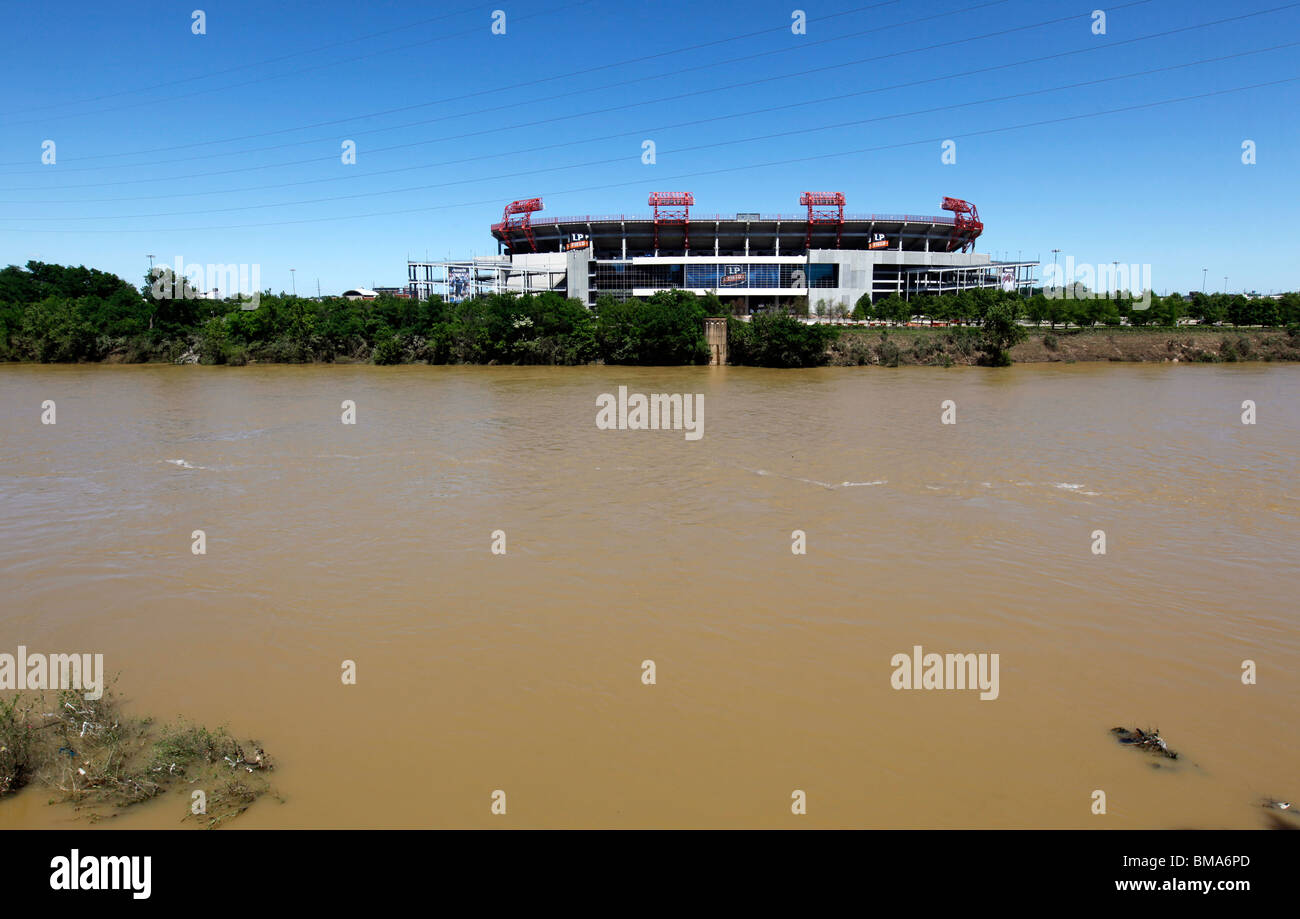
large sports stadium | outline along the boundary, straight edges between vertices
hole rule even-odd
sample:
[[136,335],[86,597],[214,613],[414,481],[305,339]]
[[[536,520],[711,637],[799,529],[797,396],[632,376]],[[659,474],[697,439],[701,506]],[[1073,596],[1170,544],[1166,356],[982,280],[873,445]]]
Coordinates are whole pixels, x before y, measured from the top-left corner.
[[408,262],[410,293],[423,299],[435,294],[454,301],[486,293],[555,291],[592,305],[599,296],[647,297],[666,288],[716,294],[742,314],[780,306],[816,311],[818,306],[852,308],[865,293],[876,299],[895,293],[906,298],[983,287],[1023,290],[1033,286],[1038,262],[996,261],[973,250],[985,227],[974,204],[946,196],[940,203],[947,216],[845,213],[846,199],[841,192],[804,192],[798,199],[802,210],[791,214],[736,213],[703,215],[692,211],[696,201],[690,192],[657,192],[649,195],[650,215],[607,214],[546,218],[542,198],[519,199],[506,205],[501,220],[490,227],[499,253],[470,259]]

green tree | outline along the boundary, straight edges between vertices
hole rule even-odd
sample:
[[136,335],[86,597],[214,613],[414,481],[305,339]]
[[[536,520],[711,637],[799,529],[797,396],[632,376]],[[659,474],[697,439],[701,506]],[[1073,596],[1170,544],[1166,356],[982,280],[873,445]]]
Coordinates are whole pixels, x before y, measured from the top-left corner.
[[1034,323],[1036,327],[1040,327],[1043,321],[1047,320],[1051,314],[1050,305],[1047,297],[1041,291],[1034,294],[1028,299],[1025,310],[1027,318]]
[[1008,366],[1011,362],[1009,351],[1014,345],[1024,340],[1028,333],[1018,320],[1017,310],[1014,301],[1002,300],[991,305],[985,311],[981,323],[983,335],[982,349],[986,355],[986,362],[996,366]]

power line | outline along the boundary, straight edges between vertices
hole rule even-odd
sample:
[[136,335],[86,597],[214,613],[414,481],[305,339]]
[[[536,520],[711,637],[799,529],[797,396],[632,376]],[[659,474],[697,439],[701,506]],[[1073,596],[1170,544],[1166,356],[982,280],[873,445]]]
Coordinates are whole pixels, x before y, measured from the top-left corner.
[[[665,51],[595,66],[550,77],[539,77],[523,82],[476,92],[456,97],[451,97],[448,101],[501,92],[517,88],[521,88],[547,82],[585,75],[614,67],[619,67],[688,52],[754,37],[775,32],[784,32],[788,27],[788,23],[782,25],[721,39],[717,39],[682,48]],[[298,52],[288,55],[259,62],[253,62],[225,70],[155,85],[137,90],[128,90],[82,101],[89,102],[120,95],[141,92],[222,74],[302,55],[316,52],[340,45],[352,43],[392,32],[399,31],[453,16],[463,12],[479,11],[483,7],[478,6],[466,8],[440,17],[423,20],[404,26],[400,26],[352,39],[308,51]],[[826,21],[853,14],[877,9],[883,7],[897,4],[903,0],[883,0],[881,2],[817,16],[816,22]],[[233,138],[233,140],[246,139],[250,137],[265,136],[256,134]],[[291,128],[273,132],[266,132],[269,134],[297,130],[302,128]],[[162,150],[173,149],[181,149],[192,145],[181,145],[170,148],[157,148]],[[365,55],[369,57],[391,53],[390,48],[375,55]],[[18,113],[35,110],[30,109],[14,110]],[[73,102],[55,103],[59,105],[77,104]],[[121,154],[105,154],[115,156],[133,155],[126,153]],[[3,117],[13,113],[3,113],[0,117]],[[211,143],[218,143],[227,141],[215,141]],[[338,62],[330,62],[332,66]],[[266,78],[273,79],[274,75]],[[283,75],[292,75],[292,72]]]
[[[667,152],[679,154],[880,122],[950,110],[1022,99],[1032,96],[1102,84],[1234,59],[1300,45],[1300,40],[1278,45],[1140,71],[975,100],[815,126],[801,125],[793,129],[672,149]],[[398,188],[384,191],[372,191],[287,202],[264,203],[218,208],[125,215],[12,217],[4,219],[21,220],[129,220],[193,214],[212,214],[307,205],[362,198],[427,191],[461,185],[476,184],[547,173],[609,165],[627,161],[626,154],[615,157],[541,168],[530,168],[519,172]]]
[[[578,113],[536,120],[503,127],[497,127],[400,145],[391,145],[381,150],[386,151],[483,135],[524,127],[533,127],[544,124],[624,110],[642,105],[657,104],[735,88],[746,87],[853,66],[945,48],[981,40],[1000,37],[1012,32],[1025,31],[1052,25],[1079,18],[1080,13],[1006,29],[1002,29],[982,34],[853,60],[835,64],[831,64],[759,79],[746,80],[717,87],[694,90],[654,99],[645,100]],[[152,167],[196,160],[230,156],[234,153],[254,153],[302,145],[336,141],[338,137],[329,137],[281,144],[241,151],[227,151],[197,156],[141,163],[83,167],[66,167],[61,169],[61,173]],[[270,168],[279,168],[316,162],[333,162],[335,155],[316,157],[279,163],[265,164],[187,175],[166,177],[170,179],[197,178]],[[467,113],[455,114],[388,127],[354,132],[357,136],[464,118]],[[1167,35],[1196,28],[1201,28],[1268,13],[1283,9],[1300,6],[1300,3],[1291,3],[1280,7],[1183,28],[1171,30],[1158,34]],[[536,104],[570,96],[576,93],[564,93],[559,95],[509,103],[491,108],[478,110],[471,114],[477,115],[502,109]],[[145,179],[63,186],[67,188],[90,187],[103,187],[122,184],[137,184],[156,181],[153,177]],[[676,71],[671,74],[661,74],[631,79],[601,87],[602,90],[669,76],[677,76],[684,71]],[[766,52],[688,69],[700,69],[762,56],[772,52]],[[1129,39],[1119,42],[1113,42],[1099,48],[1112,47],[1142,39]],[[1,176],[30,174],[30,169],[21,172],[0,173]],[[336,123],[353,119],[340,119],[334,122],[321,122],[307,127]],[[882,28],[892,28],[898,25],[909,25],[923,20],[915,20]],[[2,190],[29,190],[29,187],[10,187]],[[1152,2],[1152,0],[1135,0],[1130,5]],[[958,12],[966,12],[989,4],[981,4]],[[24,165],[28,164],[7,163],[6,165]],[[228,142],[223,140],[210,143],[223,143]],[[266,136],[262,135],[248,135],[247,137]],[[999,3],[1007,0],[993,0]],[[202,146],[207,144],[197,144],[192,146]]]
[[479,4],[436,16],[301,51],[239,65],[225,69],[150,85],[81,99],[52,103],[0,113],[0,117],[63,106],[93,103],[112,98],[146,92],[195,81],[320,52],[341,46],[369,40],[380,36],[437,22],[470,12],[482,12],[483,6]]
[[[167,97],[112,107],[97,108],[93,111],[58,115],[9,123],[9,127],[36,124],[44,124],[52,120],[81,119],[94,115],[162,104],[211,93],[225,91],[264,82],[268,80],[305,73],[325,68],[336,68],[342,65],[438,42],[481,33],[481,26],[455,33],[447,33],[397,47],[344,59],[334,60],[293,71],[261,77],[239,83]],[[577,0],[577,2],[549,10],[515,17],[515,21],[532,19],[544,15],[549,15],[593,2],[593,0]]]
[[[1140,103],[1092,113],[1084,113],[975,131],[835,152],[736,166],[690,172],[656,179],[656,183],[782,166],[934,143],[942,140],[983,136],[1122,113],[1199,100],[1232,93],[1292,83],[1300,81],[1299,75],[1280,79],[1147,103]],[[78,230],[79,233],[119,233],[128,232],[163,233],[202,232],[217,230],[249,229],[352,220],[499,204],[499,198],[475,201],[354,214],[248,224],[173,228]],[[571,194],[644,185],[648,180],[638,179],[631,181],[602,184],[542,193],[554,197]],[[0,228],[0,232],[34,233],[39,232],[68,233],[61,229]]]
[[[350,172],[346,175],[213,191],[94,199],[67,200],[54,202],[10,201],[4,204],[52,204],[97,203],[205,196],[349,180],[452,165],[584,144],[655,131],[668,130],[711,122],[768,113],[785,109],[879,93],[1059,59],[1075,55],[1092,53],[1123,45],[1147,41],[1189,31],[1216,26],[1231,21],[1266,14],[1286,7],[1281,7],[1143,35],[1104,45],[1093,44],[1087,47],[1017,61],[831,96],[766,107],[747,111],[639,129],[575,141],[566,141],[529,148],[519,148],[493,154],[481,154],[462,158],[363,173]],[[615,110],[634,107],[643,103],[630,103],[624,106],[570,115],[456,135],[451,135],[378,149],[372,154],[387,153],[416,146],[446,142],[484,134],[605,113]],[[266,168],[277,168],[325,161],[334,162],[335,155],[310,159],[174,177],[167,180],[205,177]],[[155,178],[64,186],[63,189],[108,187],[113,185],[153,183]],[[800,72],[781,74],[755,83],[800,76],[827,68],[814,68]],[[749,82],[673,96],[668,99],[719,91]],[[0,188],[0,191],[18,191],[39,190],[34,186]],[[1261,53],[1289,45],[1279,45],[1245,53]]]
[[[911,25],[1003,4],[1010,0],[986,0],[972,6],[870,29],[838,35],[830,38],[799,43],[791,47],[770,50],[677,69],[670,72],[650,75],[521,101],[514,101],[485,109],[477,109],[470,113],[461,113],[380,129],[372,129],[369,133],[380,130],[393,130],[416,125],[460,118],[504,109],[537,104],[594,92],[603,92],[614,88],[666,77],[676,77],[689,72],[719,67],[783,53],[787,53]],[[265,137],[313,128],[337,125],[452,102],[462,101],[476,96],[497,94],[513,88],[533,85],[538,82],[550,82],[557,77],[448,97],[351,116],[222,139],[112,154],[96,154],[82,159],[98,159],[203,147]],[[1001,35],[1013,31],[1021,31],[1076,19],[1085,14],[1073,14],[1026,26],[1021,26],[916,49],[912,53]],[[224,152],[193,157],[142,163],[75,168],[64,171],[83,171],[157,165],[230,155]],[[273,145],[239,152],[256,152],[318,142],[314,140]],[[1132,0],[1127,6],[1149,3],[1155,0]],[[0,165],[29,165],[28,161],[11,161]],[[601,69],[620,65],[604,65]],[[567,76],[581,75],[582,71]],[[698,46],[684,50],[697,50]],[[867,58],[868,62],[879,58]]]

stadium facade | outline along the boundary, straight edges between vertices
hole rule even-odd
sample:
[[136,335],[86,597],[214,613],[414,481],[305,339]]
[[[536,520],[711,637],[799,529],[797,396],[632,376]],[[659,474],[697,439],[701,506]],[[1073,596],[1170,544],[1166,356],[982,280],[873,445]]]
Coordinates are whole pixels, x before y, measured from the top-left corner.
[[665,289],[684,289],[700,294],[714,293],[741,314],[781,306],[817,311],[818,305],[852,308],[865,293],[875,300],[895,293],[905,298],[984,287],[1023,291],[1036,285],[1037,261],[995,261],[972,250],[984,227],[974,206],[960,199],[944,198],[940,207],[952,216],[893,214],[847,214],[842,192],[806,192],[798,199],[805,212],[793,214],[736,213],[703,215],[691,212],[695,198],[688,192],[660,192],[649,195],[650,215],[588,215],[552,218],[535,216],[544,209],[540,197],[508,203],[501,221],[491,227],[498,255],[456,260],[408,262],[409,291],[421,300],[435,294],[451,300],[495,292],[558,292],[591,305],[601,296],[646,297]]

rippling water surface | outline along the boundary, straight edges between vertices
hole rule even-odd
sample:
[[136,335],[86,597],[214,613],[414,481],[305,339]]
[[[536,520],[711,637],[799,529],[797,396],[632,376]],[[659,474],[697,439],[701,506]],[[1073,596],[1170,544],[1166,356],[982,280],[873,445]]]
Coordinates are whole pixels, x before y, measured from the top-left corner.
[[[1260,795],[1299,798],[1297,571],[1300,368],[1267,364],[1205,367],[1108,365],[766,371],[740,368],[0,367],[0,650],[101,651],[131,712],[225,724],[268,747],[284,802],[259,801],[238,827],[488,826],[1250,827],[1263,825]],[[596,430],[596,396],[622,385],[634,392],[704,393],[706,434]],[[912,650],[999,653],[1001,695],[891,689],[891,656]],[[61,826],[78,819],[33,789],[0,803],[0,826]],[[1156,727],[1183,756],[1172,770],[1112,741],[1111,726]],[[113,825],[175,827],[184,807],[175,798],[135,808]],[[508,816],[488,813],[493,789],[508,791]],[[808,816],[790,815],[792,790],[807,791]],[[340,684],[342,660],[357,661],[358,686]],[[1090,814],[1092,790],[1107,791],[1109,814]],[[57,401],[57,425],[39,424],[44,399]],[[1259,685],[1241,684],[1244,659],[1257,661]],[[192,530],[206,530],[207,555],[190,554]],[[506,531],[508,555],[489,553],[492,531]],[[340,424],[342,400],[356,401],[358,424]],[[1258,425],[1240,424],[1244,399],[1257,402]],[[807,556],[790,553],[794,529],[807,532]],[[958,424],[939,424],[945,399],[956,401]],[[644,659],[656,661],[657,685],[641,684]],[[1090,552],[1095,529],[1106,531],[1108,554]]]

